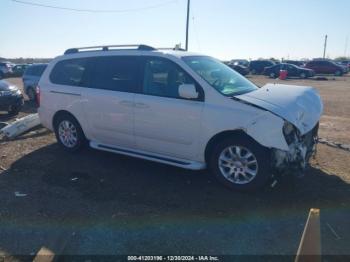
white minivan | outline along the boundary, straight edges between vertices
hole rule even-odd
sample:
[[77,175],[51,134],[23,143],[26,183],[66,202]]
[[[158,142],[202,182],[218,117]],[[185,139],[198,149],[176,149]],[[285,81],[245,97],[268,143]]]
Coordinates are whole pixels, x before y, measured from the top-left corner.
[[274,176],[285,173],[298,174],[302,173],[315,150],[317,141],[318,125],[323,109],[321,98],[315,88],[307,87],[270,84],[260,88],[221,62],[211,57],[178,50],[160,50],[144,45],[133,46],[106,46],[68,49],[65,54],[56,58],[50,63],[42,76],[37,89],[40,119],[43,125],[55,132],[58,142],[66,151],[75,152],[88,143],[92,148],[145,159],[193,170],[209,168],[218,180],[228,187],[238,190],[253,190],[263,186]]

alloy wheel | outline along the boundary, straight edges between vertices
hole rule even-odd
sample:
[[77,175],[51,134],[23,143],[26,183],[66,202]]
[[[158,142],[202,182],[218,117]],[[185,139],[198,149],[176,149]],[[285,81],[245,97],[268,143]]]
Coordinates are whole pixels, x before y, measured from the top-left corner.
[[253,153],[248,149],[244,147],[235,145],[234,146],[230,146],[224,149],[219,156],[218,165],[222,175],[229,181],[235,184],[239,184],[241,185],[250,183],[258,174],[258,164],[257,159]]
[[69,148],[72,148],[76,146],[78,142],[78,133],[76,128],[74,125],[74,124],[67,120],[63,120],[65,121],[60,122],[58,130],[58,134],[59,138],[63,145]]

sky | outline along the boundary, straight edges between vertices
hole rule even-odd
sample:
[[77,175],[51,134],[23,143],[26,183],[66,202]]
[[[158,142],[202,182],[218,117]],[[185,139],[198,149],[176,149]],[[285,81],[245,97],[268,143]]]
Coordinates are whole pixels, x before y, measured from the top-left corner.
[[[191,6],[189,40],[189,51],[198,52],[225,60],[240,58],[250,59],[275,57],[279,59],[284,58],[296,59],[322,57],[323,53],[324,35],[328,35],[327,57],[334,58],[345,54],[350,56],[350,0],[191,0]],[[10,0],[0,0],[0,24],[1,28],[0,57],[10,58],[23,57],[51,58],[62,54],[67,48],[111,44],[146,44],[156,47],[173,47],[180,42],[184,48],[185,42],[186,16],[187,0],[22,0],[28,2],[76,9],[115,10],[115,12],[81,12],[48,8],[23,4]],[[346,44],[348,38],[348,48]]]

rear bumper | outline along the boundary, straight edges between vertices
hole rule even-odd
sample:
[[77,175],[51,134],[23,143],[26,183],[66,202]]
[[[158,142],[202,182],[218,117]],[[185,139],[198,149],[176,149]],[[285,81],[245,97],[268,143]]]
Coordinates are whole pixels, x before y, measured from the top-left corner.
[[298,176],[302,176],[309,164],[310,159],[316,152],[317,143],[318,137],[318,123],[313,129],[303,136],[296,136],[294,141],[289,145],[289,149],[290,150],[286,151],[275,149],[272,150],[272,167],[276,174],[289,174]]
[[41,124],[48,129],[52,131],[53,131],[53,119],[55,112],[43,107],[44,106],[40,106],[38,109],[38,112]]

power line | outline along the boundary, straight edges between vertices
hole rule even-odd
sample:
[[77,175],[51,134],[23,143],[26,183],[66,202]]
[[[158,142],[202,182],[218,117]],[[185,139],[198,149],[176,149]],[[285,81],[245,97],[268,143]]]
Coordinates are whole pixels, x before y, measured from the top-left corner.
[[19,0],[10,0],[12,1],[21,4],[33,6],[40,7],[70,11],[80,12],[99,13],[118,13],[133,12],[146,10],[158,8],[167,5],[168,5],[178,1],[177,0],[173,0],[161,3],[143,7],[126,9],[112,10],[107,9],[103,10],[85,9],[70,8],[68,7],[57,6],[42,4],[34,2]]

